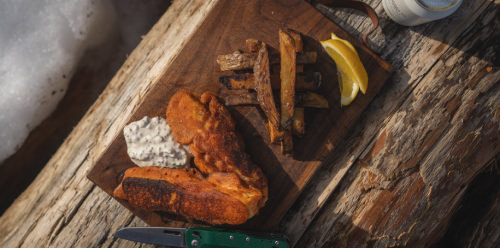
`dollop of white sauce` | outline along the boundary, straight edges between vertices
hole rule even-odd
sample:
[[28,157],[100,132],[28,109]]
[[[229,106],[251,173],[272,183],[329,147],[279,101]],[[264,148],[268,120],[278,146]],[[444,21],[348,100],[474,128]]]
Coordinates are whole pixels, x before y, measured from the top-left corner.
[[132,161],[139,166],[154,166],[176,168],[186,167],[191,156],[186,147],[182,146],[173,139],[171,130],[164,118],[158,117],[150,118],[146,116],[138,121],[133,122],[126,126],[123,131],[127,145],[127,152]]

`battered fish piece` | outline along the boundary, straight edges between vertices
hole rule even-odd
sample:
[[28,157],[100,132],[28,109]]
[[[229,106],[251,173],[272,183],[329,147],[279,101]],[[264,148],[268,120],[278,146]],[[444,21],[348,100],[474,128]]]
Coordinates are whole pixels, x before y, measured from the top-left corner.
[[257,212],[258,208],[255,203],[263,196],[259,190],[249,188],[243,185],[237,175],[233,173],[215,172],[204,178],[199,172],[194,169],[162,168],[154,166],[148,167],[136,167],[126,170],[122,183],[114,190],[115,197],[127,200],[133,207],[153,211],[167,211],[171,213],[178,214],[190,219],[194,218],[212,224],[239,224],[243,223]]
[[[198,168],[203,174],[207,175],[213,172],[234,172],[245,182],[250,186],[262,190],[265,194],[264,203],[267,198],[267,182],[260,168],[254,165],[245,151],[244,139],[235,131],[235,124],[228,110],[217,99],[213,94],[207,92],[202,95],[199,102],[191,93],[181,91],[175,94],[171,99],[166,112],[166,119],[171,128],[174,139],[178,142],[184,145],[191,145],[190,150],[194,157],[194,162]],[[208,103],[208,108],[203,105]]]
[[210,93],[203,94],[199,102],[192,94],[185,92],[178,92],[171,98],[166,113],[168,122],[175,140],[184,145],[189,145],[197,168],[184,169],[149,167],[136,167],[128,169],[125,173],[122,181],[113,193],[115,197],[127,200],[133,207],[153,211],[166,211],[184,216],[189,219],[193,218],[213,224],[241,224],[255,215],[268,199],[268,188],[267,181],[261,169],[254,164],[246,153],[242,137],[235,131],[235,124],[228,110]]

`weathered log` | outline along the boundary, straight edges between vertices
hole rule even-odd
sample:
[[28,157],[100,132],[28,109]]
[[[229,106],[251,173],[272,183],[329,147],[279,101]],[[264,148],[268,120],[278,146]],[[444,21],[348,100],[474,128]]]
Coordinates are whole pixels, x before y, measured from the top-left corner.
[[[52,93],[56,95],[64,94],[63,98],[58,104],[57,110],[53,113],[32,131],[17,152],[4,161],[0,163],[0,188],[6,190],[0,190],[0,215],[4,212],[16,198],[27,188],[64,141],[101,93],[125,60],[125,54],[130,54],[137,44],[125,44],[125,40],[114,35],[105,43],[86,51],[75,70],[66,90],[60,89]],[[145,33],[150,29],[167,9],[170,3],[165,1],[155,5],[157,9],[140,25],[134,26],[130,35],[136,32]],[[114,2],[115,7],[119,8],[120,2]],[[117,18],[127,14],[119,12]],[[63,78],[71,76],[63,74]]]
[[[498,53],[499,21],[491,2],[477,0],[464,3],[457,13],[448,19],[412,28],[405,28],[382,18],[381,27],[370,38],[374,46],[397,69],[391,81],[380,93],[340,146],[329,148],[334,152],[324,160],[324,165],[282,223],[281,229],[300,247],[330,247],[335,245],[384,246],[398,245],[427,246],[436,241],[443,235],[468,187],[478,173],[484,171],[489,160],[499,153],[499,88]],[[34,245],[53,247],[150,247],[132,242],[114,239],[111,235],[120,227],[145,225],[117,202],[85,178],[95,160],[99,158],[141,101],[151,85],[157,81],[163,67],[169,63],[217,1],[176,0],[162,18],[130,56],[103,93],[31,185],[0,218],[0,247],[30,247]],[[497,197],[481,219],[468,245],[498,246],[499,197]],[[322,6],[316,6],[358,37],[372,26],[370,21],[350,11],[333,12]],[[385,16],[380,0],[368,0],[381,16]]]
[[110,143],[121,131],[119,127],[123,126],[139,103],[143,101],[144,96],[151,85],[157,82],[165,65],[169,64],[204,19],[216,1],[188,0],[184,1],[175,1],[129,57],[94,104],[78,124],[56,153],[25,192],[19,196],[0,218],[0,247],[103,247],[133,245],[133,242],[118,240],[111,235],[120,228],[132,224],[145,225],[139,221],[125,208],[86,178],[88,172],[96,159],[100,157]]
[[500,157],[497,156],[488,166],[488,168],[481,172],[468,187],[465,192],[457,212],[452,218],[450,222],[445,235],[433,247],[437,248],[442,247],[500,247],[500,169]]
[[[479,172],[485,169],[487,162],[499,152],[498,117],[499,88],[498,54],[495,35],[499,22],[491,2],[472,1],[467,3],[451,18],[414,29],[417,35],[412,38],[405,33],[403,39],[397,37],[408,31],[388,22],[382,22],[383,36],[379,29],[372,38],[376,44],[385,44],[379,48],[397,69],[390,88],[386,89],[366,112],[366,117],[355,126],[353,133],[341,148],[327,159],[326,166],[317,173],[316,183],[302,194],[294,209],[282,223],[282,231],[298,240],[298,247],[367,246],[377,247],[410,245],[415,246],[428,246],[439,239],[446,229],[451,215],[455,212],[467,186]],[[347,30],[353,26],[362,32],[369,29],[368,21],[361,22],[350,16]],[[371,1],[378,13],[382,11],[380,1]],[[310,208],[312,202],[322,207]],[[341,179],[349,171],[348,177]]]

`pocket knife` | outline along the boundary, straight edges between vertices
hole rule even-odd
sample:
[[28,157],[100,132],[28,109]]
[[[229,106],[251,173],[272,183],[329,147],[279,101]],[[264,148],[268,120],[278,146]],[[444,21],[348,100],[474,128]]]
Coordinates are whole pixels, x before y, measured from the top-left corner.
[[121,229],[114,234],[115,237],[143,243],[147,243],[175,247],[202,248],[221,248],[244,247],[261,248],[289,248],[289,244],[288,240],[284,235],[276,234],[265,234],[241,232],[231,231],[226,229],[216,228],[205,228],[199,227],[187,228],[159,227],[127,227]]

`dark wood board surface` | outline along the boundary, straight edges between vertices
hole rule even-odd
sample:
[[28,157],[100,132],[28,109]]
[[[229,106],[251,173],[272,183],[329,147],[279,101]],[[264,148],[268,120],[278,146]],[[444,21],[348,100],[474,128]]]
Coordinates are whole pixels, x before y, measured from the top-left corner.
[[[219,1],[202,24],[172,63],[165,68],[165,72],[158,81],[147,94],[146,101],[142,102],[129,122],[138,120],[145,116],[164,116],[169,99],[176,91],[185,90],[200,96],[205,90],[220,94],[222,87],[217,80],[218,76],[231,74],[217,71],[216,56],[220,54],[227,54],[239,49],[245,50],[245,39],[255,38],[265,42],[274,49],[278,48],[278,28],[283,27],[292,28],[302,33],[304,38],[304,51],[318,51],[318,62],[314,65],[306,66],[306,70],[320,71],[323,77],[323,83],[318,92],[328,99],[331,108],[326,110],[306,109],[306,137],[294,139],[294,147],[295,157],[282,156],[279,145],[270,145],[263,115],[256,107],[231,107],[230,110],[245,141],[247,151],[257,165],[262,168],[269,181],[269,200],[259,214],[239,228],[245,229],[260,230],[273,230],[327,156],[328,156],[380,89],[391,73],[392,67],[335,24],[330,21],[305,1],[231,1]],[[359,93],[355,101],[347,107],[341,108],[335,64],[322,49],[318,41],[329,39],[331,31],[351,42],[356,48],[369,75],[369,85],[366,96]],[[87,177],[109,194],[118,185],[120,177],[126,169],[135,166],[128,157],[124,138],[121,133],[111,144],[89,173]],[[185,225],[185,222],[163,213],[140,211],[131,208],[124,200],[120,202],[150,225],[155,226],[167,225],[172,226]]]

